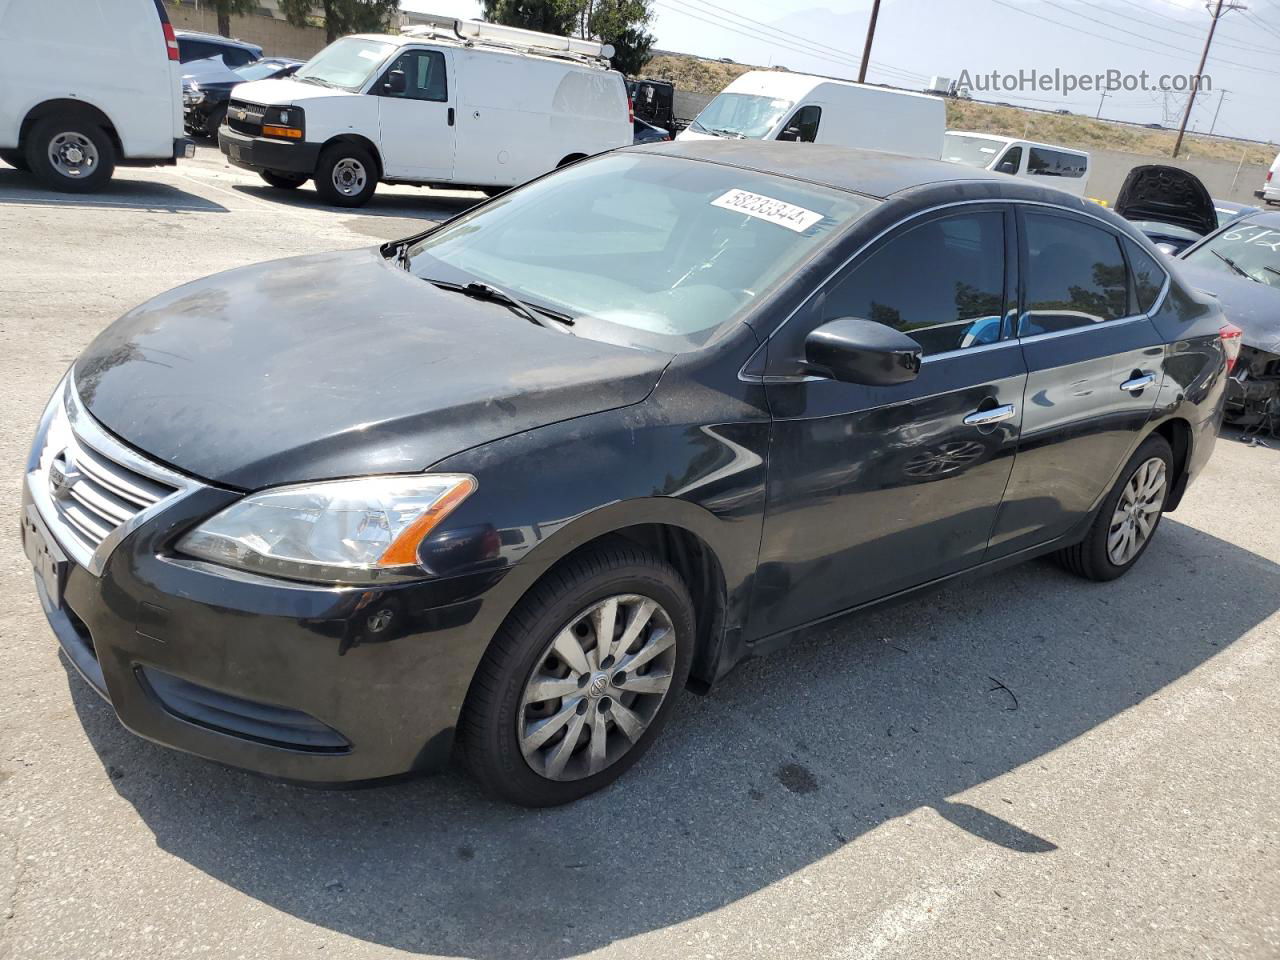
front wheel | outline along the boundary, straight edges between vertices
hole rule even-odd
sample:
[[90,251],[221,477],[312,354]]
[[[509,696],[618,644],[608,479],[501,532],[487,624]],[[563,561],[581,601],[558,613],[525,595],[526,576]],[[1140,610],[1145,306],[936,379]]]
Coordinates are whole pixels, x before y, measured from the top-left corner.
[[299,188],[308,178],[304,175],[278,172],[267,170],[258,171],[262,179],[269,185],[275,188],[290,190]]
[[25,157],[30,170],[52,189],[79,192],[88,192],[102,188],[112,175],[115,163],[115,148],[107,133],[86,116],[74,114],[58,114],[39,121],[28,136],[25,145]]
[[344,207],[357,207],[363,205],[372,197],[377,185],[377,178],[375,162],[367,150],[354,144],[339,143],[326,149],[321,154],[315,177],[316,190],[323,199],[332,204]]
[[1056,557],[1065,568],[1085,578],[1100,581],[1113,580],[1127,572],[1147,549],[1160,521],[1173,479],[1173,455],[1169,443],[1161,435],[1152,435],[1143,442],[1128,463],[1116,484],[1101,506],[1089,531],[1081,542],[1059,552]]
[[686,586],[672,567],[634,546],[622,541],[577,557],[544,579],[520,602],[494,638],[472,682],[460,730],[462,754],[473,773],[492,793],[524,806],[547,806],[567,803],[609,785],[641,757],[665,723],[688,677],[695,642],[693,609]]

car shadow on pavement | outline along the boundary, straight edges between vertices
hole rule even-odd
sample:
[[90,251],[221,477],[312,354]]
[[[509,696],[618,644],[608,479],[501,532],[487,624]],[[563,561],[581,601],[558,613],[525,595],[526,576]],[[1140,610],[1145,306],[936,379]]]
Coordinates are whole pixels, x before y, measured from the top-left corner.
[[480,193],[448,191],[436,191],[425,188],[413,194],[378,192],[364,205],[354,208],[338,207],[325,202],[309,183],[296,189],[286,190],[258,184],[233,184],[231,189],[254,198],[293,207],[315,209],[351,216],[362,216],[445,220],[465,211],[487,199]]
[[44,187],[34,176],[8,167],[0,166],[0,204],[72,206],[111,209],[129,208],[153,212],[227,213],[228,208],[198,195],[167,184],[149,180],[133,180],[116,177],[102,190],[91,193],[77,193],[58,191]]
[[69,669],[73,702],[117,792],[134,806],[162,849],[242,893],[321,928],[406,951],[483,958],[566,957],[701,916],[786,879],[887,821],[928,807],[964,833],[1019,855],[1053,857],[1063,839],[1036,835],[1034,809],[1005,804],[990,810],[952,797],[1012,771],[1051,798],[1057,778],[1089,776],[1050,754],[1166,688],[1223,651],[1280,608],[1280,565],[1167,517],[1143,562],[1128,576],[1112,584],[1087,584],[1042,561],[928,594],[915,602],[853,616],[801,635],[785,652],[742,665],[705,698],[686,696],[650,755],[613,787],[568,807],[530,812],[493,802],[458,772],[355,791],[319,791],[269,781],[150,745],[123,731],[110,709]]

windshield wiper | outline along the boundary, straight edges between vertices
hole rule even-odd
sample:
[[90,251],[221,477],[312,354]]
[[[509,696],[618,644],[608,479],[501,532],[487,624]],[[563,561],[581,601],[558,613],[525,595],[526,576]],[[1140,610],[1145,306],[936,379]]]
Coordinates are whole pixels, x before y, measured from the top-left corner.
[[1237,274],[1248,279],[1254,279],[1250,275],[1239,266],[1234,260],[1216,250],[1209,250]]
[[544,307],[531,305],[506,291],[491,284],[477,281],[461,284],[440,280],[428,279],[428,281],[439,288],[455,291],[476,299],[503,304],[532,323],[539,326],[548,326],[539,315],[539,313],[566,326],[574,326],[574,319],[564,314]]
[[745,134],[725,128],[710,128],[709,132],[721,137],[737,139],[746,139]]
[[313,76],[297,76],[295,73],[295,78],[301,81],[320,85],[331,88],[335,88],[337,85]]

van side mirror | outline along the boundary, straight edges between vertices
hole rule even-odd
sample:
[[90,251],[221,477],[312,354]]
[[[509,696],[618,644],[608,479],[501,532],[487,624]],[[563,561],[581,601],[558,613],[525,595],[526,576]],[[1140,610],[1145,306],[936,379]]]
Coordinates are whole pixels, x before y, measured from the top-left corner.
[[1016,161],[1009,159],[1001,161],[995,168],[996,172],[1000,172],[1008,174],[1016,174],[1018,165]]
[[890,386],[913,381],[919,373],[923,348],[915,340],[883,324],[859,318],[840,318],[823,324],[809,333],[805,341],[805,360],[813,372],[843,382],[873,386]]
[[405,93],[407,89],[407,80],[405,72],[401,70],[393,70],[388,73],[386,82],[384,83],[383,87],[386,92],[394,95],[401,95]]
[[776,138],[779,141],[788,141],[797,142],[801,140],[801,131],[799,127],[793,125],[783,130]]

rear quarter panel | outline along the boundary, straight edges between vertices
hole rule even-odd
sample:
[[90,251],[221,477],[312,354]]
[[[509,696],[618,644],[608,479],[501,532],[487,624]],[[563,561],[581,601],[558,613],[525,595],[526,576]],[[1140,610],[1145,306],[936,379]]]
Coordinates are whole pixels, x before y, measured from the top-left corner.
[[816,142],[863,148],[936,159],[941,156],[946,125],[945,106],[941,98],[897,94],[872,88],[861,88],[838,84],[823,84],[805,101],[822,105],[823,111]]

